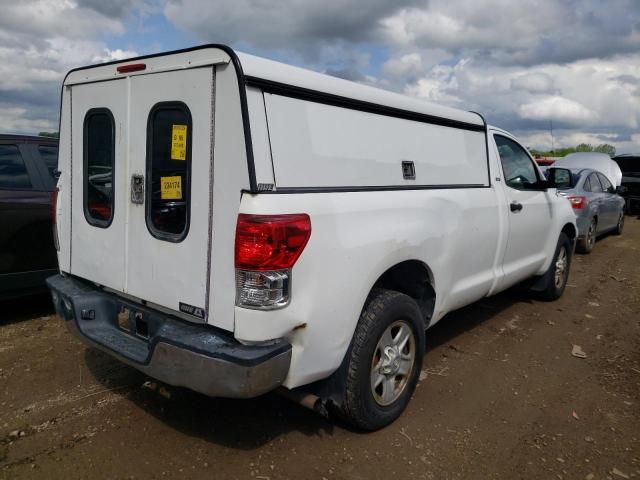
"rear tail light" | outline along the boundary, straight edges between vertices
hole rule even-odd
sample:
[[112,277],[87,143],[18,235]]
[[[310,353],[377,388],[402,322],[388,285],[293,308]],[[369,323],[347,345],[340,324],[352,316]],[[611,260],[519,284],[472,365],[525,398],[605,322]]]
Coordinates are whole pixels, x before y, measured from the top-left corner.
[[57,229],[57,205],[59,189],[55,188],[54,190],[50,192],[50,216],[52,227],[53,238],[56,251],[59,251],[59,241]]
[[584,196],[569,196],[568,199],[573,209],[581,209],[585,207],[587,203],[587,198]]
[[280,308],[289,304],[290,296],[291,270],[304,249],[311,235],[311,224],[309,216],[305,214],[267,215],[252,215],[240,214],[237,223],[235,245],[236,289],[236,305],[249,308],[266,309]]

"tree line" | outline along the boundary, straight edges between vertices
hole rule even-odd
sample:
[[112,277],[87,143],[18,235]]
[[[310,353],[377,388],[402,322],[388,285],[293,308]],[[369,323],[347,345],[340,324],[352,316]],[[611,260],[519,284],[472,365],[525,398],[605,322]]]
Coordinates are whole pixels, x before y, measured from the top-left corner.
[[534,149],[529,149],[530,153],[535,157],[563,157],[571,153],[582,152],[598,152],[607,154],[612,157],[616,155],[616,148],[609,144],[594,145],[582,143],[574,147],[558,148],[553,150],[545,151]]

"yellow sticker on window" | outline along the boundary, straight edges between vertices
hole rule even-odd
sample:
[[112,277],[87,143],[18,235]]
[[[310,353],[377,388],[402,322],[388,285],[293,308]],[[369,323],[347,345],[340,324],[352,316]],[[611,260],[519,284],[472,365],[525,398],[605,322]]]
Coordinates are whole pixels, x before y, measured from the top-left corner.
[[181,176],[170,176],[168,177],[161,177],[161,200],[182,200],[182,191]]
[[174,124],[172,127],[171,157],[172,160],[179,160],[183,161],[186,160],[187,131],[187,125],[178,125]]

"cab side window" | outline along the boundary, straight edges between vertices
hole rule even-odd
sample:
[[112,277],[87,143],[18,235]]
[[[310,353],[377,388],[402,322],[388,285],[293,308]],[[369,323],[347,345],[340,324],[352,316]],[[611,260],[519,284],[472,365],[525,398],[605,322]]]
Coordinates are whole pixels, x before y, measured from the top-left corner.
[[527,190],[536,189],[539,181],[538,174],[531,158],[523,148],[514,141],[506,137],[498,135],[494,135],[495,141],[498,148],[504,176],[506,184],[510,187],[519,190]]

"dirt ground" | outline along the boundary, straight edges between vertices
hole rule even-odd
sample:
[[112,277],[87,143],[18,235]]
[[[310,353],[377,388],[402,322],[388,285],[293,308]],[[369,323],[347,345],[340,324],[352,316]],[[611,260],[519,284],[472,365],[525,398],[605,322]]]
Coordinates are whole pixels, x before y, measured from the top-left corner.
[[[554,304],[534,301],[518,289],[482,301],[448,316],[428,332],[428,345],[421,382],[407,411],[396,423],[374,434],[357,433],[332,423],[274,394],[247,401],[211,399],[183,389],[144,386],[148,378],[103,354],[85,347],[67,332],[61,320],[54,315],[47,297],[31,298],[0,305],[0,478],[199,478],[280,479],[284,478],[351,479],[392,478],[458,479],[605,479],[640,478],[640,219],[628,216],[625,234],[601,239],[591,255],[575,255],[566,295]],[[571,356],[573,345],[579,345],[587,358]]]

